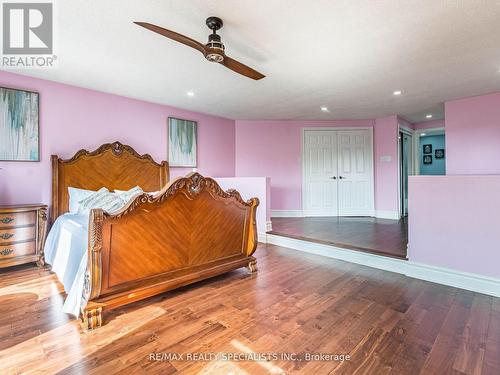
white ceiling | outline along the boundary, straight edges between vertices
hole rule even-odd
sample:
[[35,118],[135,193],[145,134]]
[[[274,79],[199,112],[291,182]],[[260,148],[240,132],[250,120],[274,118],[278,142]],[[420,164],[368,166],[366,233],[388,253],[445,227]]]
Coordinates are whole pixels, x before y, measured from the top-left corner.
[[[500,0],[416,0],[410,1],[388,0],[260,0],[171,0],[167,1],[81,0],[58,0],[56,4],[56,45],[59,64],[58,69],[23,71],[19,73],[235,119],[364,119],[399,114],[411,121],[425,120],[425,114],[432,112],[435,120],[442,117],[442,102],[454,98],[482,94],[500,90]],[[212,15],[219,16],[224,20],[224,27],[220,32],[226,45],[226,53],[268,76],[260,81],[254,81],[205,60],[199,52],[134,25],[132,21],[146,21],[171,29],[205,43],[210,30],[205,26],[205,18]],[[396,89],[403,89],[403,95],[396,97],[391,94]],[[329,113],[321,112],[320,106],[328,106]],[[194,91],[195,97],[187,97],[186,91]]]

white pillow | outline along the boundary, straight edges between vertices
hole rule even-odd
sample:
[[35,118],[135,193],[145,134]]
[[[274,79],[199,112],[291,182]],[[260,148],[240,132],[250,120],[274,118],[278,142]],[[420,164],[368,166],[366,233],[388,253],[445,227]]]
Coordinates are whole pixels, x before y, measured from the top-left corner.
[[94,208],[100,208],[107,212],[112,212],[120,209],[125,206],[125,202],[116,194],[111,192],[105,188],[101,188],[100,190],[92,194],[80,201],[79,211],[78,212],[82,214],[87,213]]
[[80,204],[79,202],[84,199],[86,198],[90,195],[96,192],[97,191],[81,189],[72,187],[68,187],[69,199],[69,212],[74,214],[78,213],[79,208]]
[[114,190],[114,192],[125,202],[123,203],[127,203],[131,200],[134,199],[138,196],[143,194],[145,192],[138,186],[135,187],[130,189],[126,191],[118,190]]
[[[155,196],[156,195],[160,192],[160,190],[152,192],[144,192],[141,187],[135,186],[137,187],[130,189],[132,190],[138,188],[136,189],[140,189],[141,193],[145,193],[149,195]],[[129,191],[118,190],[116,189],[113,191],[119,195],[120,195],[127,192]]]

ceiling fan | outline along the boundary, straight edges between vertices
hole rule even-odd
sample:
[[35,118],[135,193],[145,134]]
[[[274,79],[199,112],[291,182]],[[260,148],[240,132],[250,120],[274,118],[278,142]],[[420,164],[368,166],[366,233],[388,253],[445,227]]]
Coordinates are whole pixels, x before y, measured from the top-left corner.
[[255,80],[259,80],[265,77],[264,75],[249,67],[229,57],[225,53],[225,47],[220,36],[215,32],[223,26],[223,21],[217,17],[210,17],[206,19],[206,24],[213,32],[209,35],[207,44],[203,44],[188,37],[183,35],[156,25],[145,22],[133,22],[136,24],[161,35],[200,51],[208,61],[219,63],[239,74],[246,76]]

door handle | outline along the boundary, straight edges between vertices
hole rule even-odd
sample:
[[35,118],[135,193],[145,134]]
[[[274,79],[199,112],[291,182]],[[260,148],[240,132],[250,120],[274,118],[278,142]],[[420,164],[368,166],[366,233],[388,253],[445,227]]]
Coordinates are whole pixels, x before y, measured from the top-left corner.
[[339,176],[339,179],[345,179],[347,178],[343,176]]
[[336,180],[338,178],[335,176],[333,176],[330,178]]

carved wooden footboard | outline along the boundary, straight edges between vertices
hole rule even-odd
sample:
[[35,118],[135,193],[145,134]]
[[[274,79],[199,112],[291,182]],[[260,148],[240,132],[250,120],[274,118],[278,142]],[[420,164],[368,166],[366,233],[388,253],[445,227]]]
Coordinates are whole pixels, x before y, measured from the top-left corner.
[[168,163],[157,164],[149,155],[140,155],[129,146],[117,142],[104,145],[92,152],[81,150],[73,158],[65,160],[53,155],[53,201],[51,209],[51,217],[53,221],[60,215],[68,211],[68,186],[96,190],[104,186],[111,190],[115,189],[126,190],[138,185],[146,191],[162,190],[156,195],[142,194],[117,214],[110,215],[99,209],[90,210],[89,227],[88,267],[84,290],[85,302],[82,307],[83,329],[92,329],[102,325],[102,311],[143,299],[182,286],[245,266],[253,273],[256,269],[256,261],[252,255],[257,247],[257,235],[255,217],[259,199],[253,198],[245,203],[237,191],[223,191],[214,180],[195,173],[168,183]]
[[257,237],[255,217],[258,198],[253,198],[244,203],[237,191],[224,192],[213,179],[205,178],[199,174],[194,173],[182,178],[176,179],[163,189],[159,196],[142,195],[116,215],[109,215],[98,209],[92,210],[89,226],[89,265],[90,277],[87,292],[90,300],[83,312],[85,329],[93,329],[101,324],[101,313],[103,309],[116,307],[149,297],[179,287],[245,266],[252,272],[256,270],[256,260],[252,257],[257,245]]

